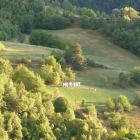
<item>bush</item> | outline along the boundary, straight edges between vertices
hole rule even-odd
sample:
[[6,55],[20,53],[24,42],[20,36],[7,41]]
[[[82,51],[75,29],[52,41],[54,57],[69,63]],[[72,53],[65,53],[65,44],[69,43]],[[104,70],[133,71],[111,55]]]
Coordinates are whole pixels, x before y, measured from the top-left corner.
[[96,118],[97,116],[97,112],[94,105],[92,105],[85,108],[87,114],[92,116]]
[[18,40],[21,44],[22,43],[24,42],[26,37],[25,34],[20,33],[18,36]]
[[66,111],[68,107],[68,100],[64,97],[58,97],[54,102],[54,106],[56,114],[58,112],[66,112]]
[[131,73],[127,71],[123,71],[125,72],[121,72],[119,75],[120,80],[123,82],[129,82],[131,79]]
[[134,67],[131,73],[132,73],[132,78],[136,83],[140,84],[140,66],[136,67]]
[[10,61],[9,60],[5,60],[1,58],[0,59],[0,74],[5,73],[6,74],[10,74],[11,73],[13,69],[10,64]]
[[63,49],[66,49],[64,48],[68,45],[70,45],[72,44],[68,41],[67,41],[60,37],[50,34],[49,34],[45,31],[36,30],[32,31],[32,32],[29,39],[30,44],[36,45],[40,45],[48,47]]
[[108,69],[108,67],[102,64],[100,64],[96,63],[93,59],[87,58],[85,60],[85,64],[90,67],[100,68],[104,69]]
[[31,63],[31,59],[25,58],[26,57],[22,58],[21,63],[26,64]]
[[122,112],[123,111],[131,111],[132,110],[132,106],[129,102],[127,98],[128,97],[123,96],[125,95],[120,95],[119,97],[115,98],[111,99],[113,98],[109,98],[106,102],[105,110],[107,111],[111,111],[110,112],[115,110],[116,111]]
[[125,95],[120,95],[117,100],[118,103],[121,103],[124,109],[124,111],[131,111],[132,110],[132,106],[129,102],[127,98],[128,97],[123,96]]
[[2,51],[6,48],[5,47],[0,41],[0,51]]
[[70,67],[67,69],[66,77],[67,75],[68,77],[71,81],[75,81],[75,72],[74,74]]
[[133,104],[138,106],[139,108],[140,104],[140,92],[136,92],[134,95],[134,99]]

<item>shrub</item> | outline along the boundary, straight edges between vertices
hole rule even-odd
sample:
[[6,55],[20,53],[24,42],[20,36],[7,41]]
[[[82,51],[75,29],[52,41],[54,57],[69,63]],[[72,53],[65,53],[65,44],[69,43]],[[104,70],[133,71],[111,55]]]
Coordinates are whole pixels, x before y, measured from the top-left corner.
[[93,59],[89,58],[86,58],[85,60],[85,64],[90,67],[100,68],[104,69],[108,69],[108,67],[102,64],[100,64],[96,63]]
[[5,47],[0,41],[0,51],[2,51],[6,48]]
[[134,99],[133,104],[137,105],[139,108],[140,104],[140,92],[136,92],[134,95]]
[[10,74],[11,73],[13,69],[10,64],[10,61],[9,60],[5,60],[1,58],[0,59],[0,74],[5,73],[6,74]]
[[129,102],[127,98],[128,97],[123,96],[125,95],[120,95],[119,97],[115,98],[111,99],[113,98],[109,98],[106,102],[105,110],[108,111],[115,111],[113,110],[121,112],[124,111],[131,111],[132,110],[132,106]]
[[25,58],[26,57],[22,58],[21,62],[24,64],[26,64],[31,63],[31,59]]
[[18,36],[18,40],[21,44],[22,43],[24,42],[26,37],[25,34],[20,33]]
[[58,97],[54,102],[54,106],[56,114],[58,112],[66,112],[66,111],[68,107],[68,100],[64,97]]
[[71,81],[75,81],[75,72],[74,74],[70,67],[67,69],[66,77],[67,75],[68,77]]
[[115,103],[114,103],[112,98],[109,98],[106,102],[106,106],[107,110],[112,111],[115,109]]
[[132,73],[132,78],[136,83],[140,84],[140,66],[136,67],[134,67],[134,68],[131,73]]
[[124,111],[131,111],[132,110],[132,106],[129,102],[127,98],[128,97],[123,96],[125,95],[120,95],[117,100],[118,103],[121,103],[124,109]]
[[127,71],[123,71],[125,72],[121,72],[119,75],[120,80],[123,82],[129,82],[131,79],[131,73]]
[[94,117],[97,117],[97,112],[94,105],[92,105],[85,108],[85,109],[88,115],[90,115]]

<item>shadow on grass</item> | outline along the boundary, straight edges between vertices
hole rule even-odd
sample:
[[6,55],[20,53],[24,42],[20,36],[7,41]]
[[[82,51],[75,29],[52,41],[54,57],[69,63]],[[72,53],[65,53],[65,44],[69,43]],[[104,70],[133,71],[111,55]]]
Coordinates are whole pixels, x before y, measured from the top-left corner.
[[95,107],[96,109],[104,107],[105,103],[101,102],[86,102],[86,106],[95,105]]

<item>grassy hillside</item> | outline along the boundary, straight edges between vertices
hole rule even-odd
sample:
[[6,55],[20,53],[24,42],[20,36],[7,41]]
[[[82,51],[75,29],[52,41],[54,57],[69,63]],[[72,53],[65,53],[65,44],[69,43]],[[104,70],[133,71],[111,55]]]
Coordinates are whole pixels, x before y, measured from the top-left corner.
[[[11,40],[13,42],[6,42],[2,41],[2,42],[5,46],[6,49],[2,52],[0,52],[0,54],[1,58],[14,60],[19,59],[25,57],[27,57],[33,60],[41,59],[43,54],[44,54],[45,57],[49,56],[54,49],[46,47],[32,45],[26,44],[24,44],[28,42],[27,41],[27,40],[25,40],[26,42],[25,43],[21,44],[23,43],[17,43],[17,39],[16,38]],[[55,49],[56,50],[60,51],[61,50]]]
[[[86,30],[78,28],[72,28],[74,29],[56,30],[47,30],[48,33],[54,34],[62,37],[73,42],[74,43],[79,43],[82,45],[83,55],[86,57],[94,59],[97,62],[108,66],[114,68],[112,69],[107,69],[91,68],[87,70],[83,71],[76,71],[76,75],[77,75],[76,81],[80,81],[83,86],[74,88],[66,88],[58,87],[60,92],[60,96],[64,96],[73,101],[81,102],[83,99],[86,101],[86,105],[89,105],[94,104],[98,108],[104,105],[106,100],[109,96],[113,97],[117,97],[120,94],[126,95],[131,102],[133,101],[133,94],[140,89],[135,88],[129,89],[113,89],[104,87],[100,87],[100,85],[103,85],[102,78],[106,76],[108,80],[107,84],[110,84],[115,81],[118,80],[119,73],[124,70],[131,70],[134,66],[138,66],[140,63],[140,59],[134,55],[125,50],[122,49],[110,42],[96,31]],[[27,36],[25,41],[24,44],[18,43],[17,38],[10,40],[10,42],[1,42],[5,45],[6,49],[6,50],[0,54],[2,58],[12,59],[19,58],[28,57],[35,60],[36,59],[40,59],[42,58],[42,54],[45,54],[45,58],[46,57],[51,54],[50,53],[54,49],[40,46],[29,45],[29,44],[28,40],[29,36]],[[48,92],[52,92],[56,89],[55,88],[51,86],[47,86]],[[98,91],[99,92],[95,92],[95,87]],[[93,88],[93,90],[89,90],[89,88]]]
[[88,30],[89,29],[84,29],[70,28],[72,29],[58,30],[47,30],[48,33],[54,34],[62,37],[75,43],[79,43],[82,45],[83,55],[86,57],[93,58],[96,62],[107,65],[108,66],[117,69],[124,69],[129,70],[136,66],[140,64],[140,59],[136,56],[125,50],[115,45],[102,36],[96,31]]
[[[96,86],[92,87],[94,89],[90,89],[92,88],[88,86],[83,86],[79,87],[70,87],[66,88],[62,87],[57,87],[59,90],[61,96],[65,96],[66,97],[70,100],[78,102],[82,102],[80,101],[84,100],[86,101],[86,105],[90,105],[93,104],[97,107],[95,108],[99,108],[103,106],[108,98],[111,97],[117,97],[121,94],[126,95],[124,96],[128,97],[129,101],[132,102],[133,100],[133,94],[137,91],[139,90],[137,89],[115,89],[99,87]],[[48,93],[49,92],[54,92],[55,88],[50,86],[47,86]],[[96,93],[95,91],[96,88]]]

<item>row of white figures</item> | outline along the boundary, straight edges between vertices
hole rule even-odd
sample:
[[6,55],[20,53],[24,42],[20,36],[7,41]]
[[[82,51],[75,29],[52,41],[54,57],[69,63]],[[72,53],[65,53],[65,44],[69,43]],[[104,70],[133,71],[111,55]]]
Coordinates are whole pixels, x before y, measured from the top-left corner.
[[80,82],[72,82],[68,83],[62,83],[62,87],[73,87],[71,86],[75,87],[80,86]]

